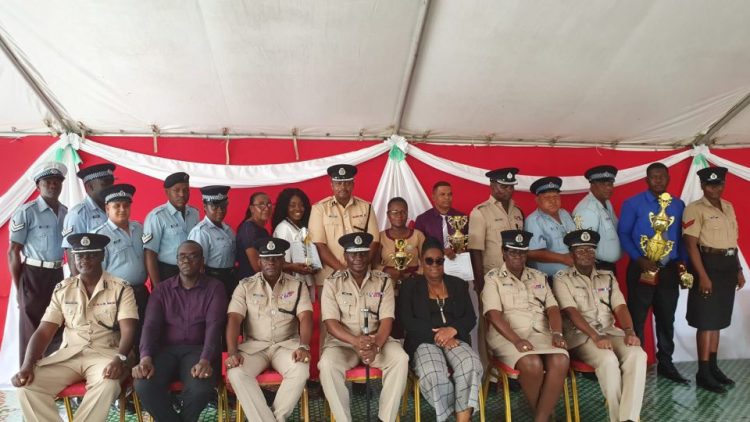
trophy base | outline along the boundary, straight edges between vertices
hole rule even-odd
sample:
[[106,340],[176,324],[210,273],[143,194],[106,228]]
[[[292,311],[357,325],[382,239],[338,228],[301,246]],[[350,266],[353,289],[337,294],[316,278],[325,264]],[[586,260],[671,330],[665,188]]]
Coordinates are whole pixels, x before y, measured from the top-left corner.
[[655,286],[657,285],[659,281],[658,272],[643,271],[640,276],[639,281],[639,282],[645,284]]

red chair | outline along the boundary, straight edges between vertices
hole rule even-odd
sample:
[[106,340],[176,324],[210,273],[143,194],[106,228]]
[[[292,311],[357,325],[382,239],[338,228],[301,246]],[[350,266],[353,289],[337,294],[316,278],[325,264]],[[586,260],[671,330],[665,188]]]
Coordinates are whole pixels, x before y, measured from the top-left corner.
[[[218,389],[219,393],[218,396],[217,413],[219,422],[224,422],[224,414],[223,410],[225,406],[224,407],[223,398],[221,392],[223,388],[223,383],[220,382]],[[134,389],[133,392],[133,398],[134,406],[139,422],[142,422],[142,418],[141,407],[140,401]],[[184,387],[183,383],[179,381],[174,381],[168,386],[168,391],[172,393],[178,393],[182,391]],[[153,416],[149,415],[149,421],[154,422]]]
[[[511,412],[511,407],[509,383],[510,378],[516,379],[521,372],[513,368],[496,358],[490,357],[490,362],[486,371],[482,389],[486,398],[488,391],[490,379],[493,375],[502,380],[505,406],[505,414],[506,422],[512,421]],[[564,402],[566,414],[566,421],[571,422],[568,385],[566,379],[564,383]],[[574,389],[575,392],[575,381],[573,381]],[[574,396],[574,402],[578,399]]]
[[[357,366],[349,370],[347,370],[345,374],[347,382],[356,382],[361,383],[366,381],[366,368],[363,364],[362,366]],[[370,367],[370,371],[369,380],[382,379],[382,371],[378,368]],[[335,422],[335,418],[331,412],[327,400],[325,403],[325,412],[330,415],[330,421]],[[402,399],[402,411],[404,404],[405,399]],[[400,421],[400,413],[397,417],[397,421]],[[406,395],[408,390],[405,389],[404,396]]]
[[[569,375],[571,382],[573,400],[574,422],[580,422],[579,397],[578,398],[577,385],[576,372],[583,373],[595,373],[595,368],[592,367],[584,362],[579,360],[570,359]],[[606,400],[605,405],[606,407]]]
[[[80,381],[66,387],[56,395],[63,400],[69,422],[74,421],[74,416],[71,402],[71,398],[84,396],[87,390],[85,381]],[[127,390],[133,385],[129,376],[121,382],[121,391],[118,398],[119,406],[119,421],[124,422],[125,420],[126,398]],[[138,414],[138,420],[141,422],[140,414]]]
[[[274,370],[267,369],[255,378],[261,387],[270,387],[279,386],[283,380],[283,375]],[[222,391],[223,397],[222,401],[225,407],[224,411],[226,415],[226,419],[229,420],[231,416],[231,412],[229,408],[228,393],[234,394],[234,391],[225,372],[224,376],[225,380],[224,387]],[[300,402],[300,406],[303,419],[305,422],[309,422],[309,399],[307,386],[304,387]],[[235,421],[240,422],[243,420],[243,412],[239,399],[236,402],[236,414]]]

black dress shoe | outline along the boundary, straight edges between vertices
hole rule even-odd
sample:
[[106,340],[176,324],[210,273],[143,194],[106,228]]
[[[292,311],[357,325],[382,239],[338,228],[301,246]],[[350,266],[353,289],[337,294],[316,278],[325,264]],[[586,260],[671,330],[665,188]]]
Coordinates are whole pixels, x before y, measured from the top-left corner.
[[696,378],[696,383],[698,387],[714,393],[723,394],[727,392],[726,388],[721,385],[718,381],[711,376],[703,376],[697,373]]
[[672,364],[661,364],[661,363],[657,365],[657,374],[679,384],[689,384],[689,381],[680,374],[676,367]]
[[716,380],[720,383],[726,385],[734,385],[735,383],[733,380],[728,377],[716,366],[711,368],[711,373]]

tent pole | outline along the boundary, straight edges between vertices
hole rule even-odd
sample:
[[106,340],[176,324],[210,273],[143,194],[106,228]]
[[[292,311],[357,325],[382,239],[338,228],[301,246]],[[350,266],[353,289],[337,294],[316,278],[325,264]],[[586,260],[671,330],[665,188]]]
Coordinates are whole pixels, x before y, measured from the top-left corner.
[[11,49],[6,41],[0,33],[0,47],[6,56],[34,92],[39,100],[44,104],[47,109],[52,115],[64,131],[72,132],[72,128],[67,123],[58,109],[46,93],[41,88]]
[[692,144],[697,145],[705,144],[707,145],[711,142],[712,138],[718,131],[732,120],[746,108],[750,103],[750,92],[737,103],[733,106],[719,119],[710,126],[706,132],[697,136],[696,137]]
[[400,130],[405,111],[406,106],[413,81],[416,64],[422,45],[423,35],[431,2],[430,0],[422,0],[422,4],[419,13],[416,26],[411,45],[410,53],[401,86],[393,128],[393,134],[398,134]]

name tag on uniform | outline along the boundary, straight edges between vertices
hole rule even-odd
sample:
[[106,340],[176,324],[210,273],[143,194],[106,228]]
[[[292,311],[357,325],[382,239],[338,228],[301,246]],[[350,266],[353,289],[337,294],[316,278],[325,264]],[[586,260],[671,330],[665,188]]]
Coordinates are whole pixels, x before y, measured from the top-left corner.
[[361,214],[357,215],[353,215],[352,218],[356,218],[365,217],[365,214]]
[[534,289],[544,289],[545,287],[545,285],[543,284],[536,284],[531,287]]
[[513,287],[515,285],[512,283],[502,283],[503,286],[509,287]]
[[579,289],[586,290],[586,287],[580,286],[575,286],[576,289]]
[[378,298],[382,297],[384,293],[383,292],[375,291],[373,292],[366,293],[368,294],[366,295],[372,298]]
[[69,305],[78,305],[78,302],[76,301],[64,301],[64,304]]
[[115,305],[116,303],[115,301],[111,301],[109,302],[103,302],[94,304],[93,306],[102,306],[111,305]]
[[595,291],[598,292],[607,292],[611,290],[609,287],[602,287],[600,288],[596,288]]
[[279,299],[282,300],[289,298],[293,296],[294,296],[295,292],[294,290],[290,290],[279,295]]
[[343,291],[340,293],[343,295],[349,296],[353,296],[353,294],[349,292]]
[[265,296],[265,294],[257,293],[253,293],[252,296],[255,297],[260,297],[264,298]]

